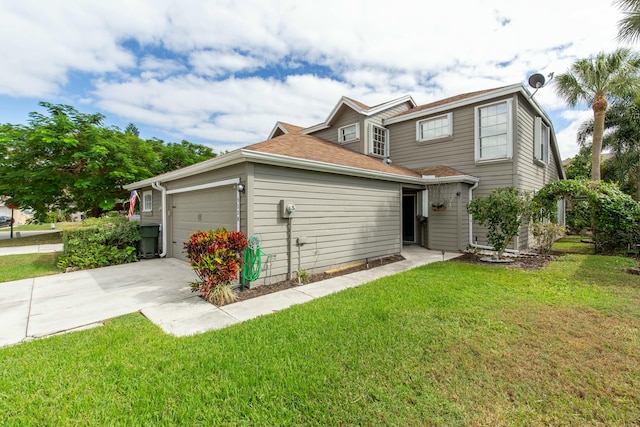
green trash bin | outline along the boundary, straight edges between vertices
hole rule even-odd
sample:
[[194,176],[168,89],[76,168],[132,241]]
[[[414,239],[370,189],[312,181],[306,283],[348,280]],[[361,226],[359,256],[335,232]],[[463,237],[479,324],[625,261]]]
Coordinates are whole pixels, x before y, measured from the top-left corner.
[[141,224],[140,229],[141,239],[139,247],[139,256],[142,258],[151,258],[155,257],[158,252],[158,240],[160,228],[160,224]]

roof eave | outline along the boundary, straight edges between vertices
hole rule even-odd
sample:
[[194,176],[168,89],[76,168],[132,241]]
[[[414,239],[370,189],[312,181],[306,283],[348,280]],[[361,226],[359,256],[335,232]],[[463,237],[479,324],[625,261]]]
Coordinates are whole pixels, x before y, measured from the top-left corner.
[[250,150],[242,150],[244,159],[249,161],[276,166],[291,167],[321,172],[335,173],[345,175],[368,178],[380,179],[390,181],[417,184],[423,184],[423,179],[420,177],[414,177],[387,172],[341,165],[313,160],[301,159],[289,156],[262,152]]
[[457,183],[461,183],[474,184],[479,182],[480,178],[474,176],[468,175],[456,175],[452,176],[439,177],[425,176],[422,177],[423,183],[426,185],[436,184]]
[[441,112],[450,110],[468,105],[493,99],[497,97],[520,92],[528,96],[528,93],[522,84],[518,83],[513,85],[508,86],[478,95],[460,100],[451,102],[427,109],[386,119],[383,122],[385,126],[391,124],[398,123]]
[[350,99],[343,96],[333,109],[327,118],[324,122],[303,130],[299,133],[304,134],[309,134],[329,128],[331,122],[341,107],[345,105],[362,115],[368,117],[395,106],[403,103],[408,102],[414,107],[418,106],[410,95],[405,95],[405,96],[392,100],[373,108],[365,109],[351,101]]
[[214,169],[234,165],[243,162],[242,150],[235,150],[233,151],[199,163],[159,175],[123,186],[126,190],[131,190],[149,186],[153,183],[162,182],[167,182],[191,176]]

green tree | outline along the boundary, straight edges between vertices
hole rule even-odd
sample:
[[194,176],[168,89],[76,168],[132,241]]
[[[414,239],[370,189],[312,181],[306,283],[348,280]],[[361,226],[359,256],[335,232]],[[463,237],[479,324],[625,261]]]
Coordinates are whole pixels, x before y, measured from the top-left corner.
[[133,123],[129,123],[126,127],[125,129],[125,133],[128,134],[133,135],[137,137],[139,137],[139,129]]
[[589,144],[581,147],[578,153],[572,158],[569,161],[564,167],[567,180],[568,179],[587,179],[590,177],[591,167],[591,145]]
[[[640,200],[640,99],[625,98],[617,101],[610,106],[605,115],[605,135],[603,139],[603,148],[610,149],[612,157],[602,163],[602,177],[605,181],[616,182],[622,190],[631,195],[635,195],[636,199]],[[593,131],[594,124],[592,118],[581,125],[578,134],[578,143],[586,144]],[[581,176],[571,176],[567,173],[567,178],[581,178]]]
[[0,161],[0,193],[9,197],[9,202],[24,208],[33,208],[40,217],[53,208],[65,211],[87,211],[96,216],[104,210],[111,210],[119,200],[128,196],[122,188],[124,184],[151,176],[152,172],[148,166],[156,163],[156,153],[139,145],[140,138],[124,134],[116,128],[108,128],[103,125],[104,116],[100,114],[84,114],[67,105],[57,105],[41,102],[48,114],[31,113],[28,126],[5,124],[0,129],[0,151],[4,154]]
[[502,257],[504,251],[514,237],[518,235],[521,227],[526,221],[530,212],[530,199],[528,194],[522,193],[513,187],[507,187],[505,188],[494,188],[487,197],[474,199],[469,204],[467,209],[477,223],[488,228],[487,238],[489,243],[497,253],[498,258]]
[[594,116],[594,121],[592,145],[592,164],[591,179],[597,181],[601,179],[600,166],[600,158],[603,140],[605,115],[610,99],[623,98],[640,92],[640,57],[626,48],[621,48],[610,54],[600,53],[594,57],[577,60],[566,73],[557,76],[555,82],[556,92],[558,96],[566,101],[569,106],[573,107],[579,104],[584,103],[591,106]]
[[614,2],[621,10],[623,17],[618,23],[618,39],[621,41],[633,42],[637,41],[640,36],[640,0],[618,0]]
[[156,146],[159,154],[159,161],[156,167],[156,173],[162,173],[184,167],[215,157],[217,156],[210,147],[204,145],[192,143],[188,141],[184,140],[180,143],[163,143],[161,140],[155,139],[150,142]]
[[21,207],[34,209],[41,219],[50,210],[90,212],[91,216],[99,216],[103,211],[113,209],[117,203],[128,197],[128,192],[122,189],[125,184],[192,164],[216,156],[210,147],[186,142],[165,144],[159,139],[143,140],[137,136],[138,131],[134,124],[129,124],[124,132],[116,127],[107,127],[103,124],[105,117],[101,114],[85,114],[68,105],[58,105],[42,102],[38,104],[46,109],[46,114],[31,112],[28,125],[2,124],[0,130],[0,194],[9,198],[7,202]]

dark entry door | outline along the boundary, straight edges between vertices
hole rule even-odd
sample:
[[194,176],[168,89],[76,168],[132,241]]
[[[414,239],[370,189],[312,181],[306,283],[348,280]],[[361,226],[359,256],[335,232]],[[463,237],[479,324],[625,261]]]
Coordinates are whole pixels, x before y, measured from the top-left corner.
[[416,243],[416,238],[415,234],[416,228],[416,194],[403,194],[402,217],[402,227],[403,241],[406,243]]

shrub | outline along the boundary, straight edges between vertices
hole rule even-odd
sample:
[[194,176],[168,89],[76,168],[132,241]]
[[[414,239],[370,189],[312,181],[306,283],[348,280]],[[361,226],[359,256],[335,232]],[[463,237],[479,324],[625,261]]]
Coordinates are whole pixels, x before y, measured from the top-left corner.
[[554,242],[560,237],[566,233],[566,227],[550,222],[545,223],[539,222],[535,222],[530,225],[530,230],[536,242],[536,246],[541,254],[545,254],[549,253]]
[[636,244],[640,243],[640,204],[624,193],[614,184],[598,181],[574,180],[553,181],[546,185],[538,192],[534,198],[537,216],[541,218],[549,218],[555,221],[555,207],[558,199],[565,198],[572,200],[586,201],[588,207],[581,206],[583,216],[588,212],[594,237],[595,249],[597,253],[609,253],[634,248]]
[[521,226],[528,216],[530,211],[530,203],[528,194],[519,192],[513,187],[493,189],[488,197],[472,200],[467,207],[468,211],[479,224],[488,228],[487,238],[489,243],[497,253],[498,258],[501,258],[505,249],[511,241],[519,232]]
[[242,232],[229,231],[223,228],[208,231],[199,231],[192,234],[188,241],[184,243],[184,247],[190,260],[190,264],[200,280],[191,284],[192,291],[198,291],[208,301],[216,305],[222,305],[235,299],[235,295],[231,288],[231,282],[236,280],[242,267],[242,253],[248,246],[248,241]]
[[71,268],[86,269],[133,262],[137,260],[137,245],[140,240],[139,224],[135,222],[130,222],[127,218],[122,217],[118,218],[93,218],[84,222],[82,228],[71,230],[65,230],[63,234],[64,251],[57,264],[63,269]]

